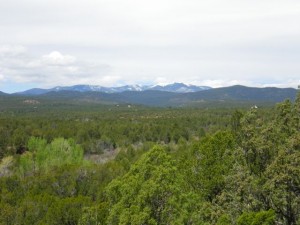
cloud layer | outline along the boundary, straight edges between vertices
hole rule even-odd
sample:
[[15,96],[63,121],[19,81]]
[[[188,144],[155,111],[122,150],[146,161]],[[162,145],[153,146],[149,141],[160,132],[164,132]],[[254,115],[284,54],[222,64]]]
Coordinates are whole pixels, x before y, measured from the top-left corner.
[[0,47],[0,90],[12,91],[21,83],[20,89],[31,86],[46,87],[57,85],[71,85],[77,83],[97,84],[106,86],[139,83],[159,83],[182,82],[216,86],[227,86],[233,84],[291,86],[296,87],[299,82],[300,34],[300,2],[296,0],[266,0],[262,1],[214,0],[209,1],[189,0],[156,0],[148,1],[126,0],[67,0],[63,1],[53,0],[38,1],[34,0],[12,0],[1,3],[0,12]]
[[34,84],[41,87],[50,87],[58,85],[72,85],[80,83],[92,83],[90,82],[102,83],[105,85],[113,85],[116,80],[116,76],[109,76],[110,66],[103,64],[94,64],[94,63],[76,59],[74,56],[60,53],[59,51],[54,51],[41,56],[35,56],[30,54],[25,47],[19,46],[2,46],[0,49],[0,79],[2,82],[15,83],[25,83]]

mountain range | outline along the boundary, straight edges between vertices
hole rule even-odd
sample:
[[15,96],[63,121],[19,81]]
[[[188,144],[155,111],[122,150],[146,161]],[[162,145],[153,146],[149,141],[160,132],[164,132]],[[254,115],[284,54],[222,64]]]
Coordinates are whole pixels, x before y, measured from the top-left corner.
[[153,86],[139,85],[128,85],[117,87],[106,87],[95,85],[85,85],[63,86],[58,86],[53,88],[47,89],[34,88],[21,92],[16,93],[14,94],[23,95],[38,95],[45,94],[50,92],[67,91],[90,92],[114,93],[119,93],[127,91],[144,91],[148,90],[163,91],[178,93],[185,93],[194,92],[211,89],[211,87],[205,86],[188,85],[181,83],[175,83],[163,86],[157,85]]
[[103,87],[87,85],[79,85],[68,87],[57,87],[50,89],[31,89],[20,93],[8,94],[0,92],[1,99],[6,99],[6,103],[10,99],[37,100],[42,103],[51,101],[71,104],[91,103],[100,104],[136,104],[140,105],[164,107],[172,106],[176,107],[193,106],[198,106],[202,107],[215,106],[229,107],[233,105],[256,105],[273,104],[288,99],[294,100],[297,94],[297,90],[293,88],[280,88],[270,87],[266,88],[248,87],[237,85],[229,87],[218,88],[200,87],[178,83],[165,86],[146,87],[137,85],[103,89]]

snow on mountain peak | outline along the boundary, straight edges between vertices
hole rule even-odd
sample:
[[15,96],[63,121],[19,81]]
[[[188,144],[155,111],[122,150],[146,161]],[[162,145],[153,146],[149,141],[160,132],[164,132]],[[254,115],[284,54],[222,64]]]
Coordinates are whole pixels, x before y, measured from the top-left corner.
[[[172,83],[174,84],[169,84],[164,86],[156,85],[151,86],[134,84],[135,85],[128,85],[117,87],[105,87],[97,85],[85,85],[63,86],[59,86],[49,89],[39,89],[38,93],[45,93],[53,91],[57,92],[60,91],[71,91],[86,92],[91,91],[95,92],[114,93],[120,93],[126,91],[141,91],[150,90],[163,91],[180,93],[195,92],[210,89],[210,87],[205,86],[187,85],[183,83]],[[20,94],[30,94],[34,95],[37,93],[35,89],[31,89],[23,92],[20,92]]]

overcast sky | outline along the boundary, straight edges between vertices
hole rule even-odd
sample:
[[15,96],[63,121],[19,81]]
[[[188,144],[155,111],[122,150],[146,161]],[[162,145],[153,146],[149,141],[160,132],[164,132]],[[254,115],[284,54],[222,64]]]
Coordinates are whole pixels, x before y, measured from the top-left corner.
[[249,1],[237,0],[153,0],[149,1],[141,0],[0,0],[0,90],[9,93],[35,87],[45,88],[60,85],[89,84],[108,86],[118,86],[126,84],[163,84],[178,82],[216,87],[234,85],[296,87],[300,82],[300,0],[253,0]]

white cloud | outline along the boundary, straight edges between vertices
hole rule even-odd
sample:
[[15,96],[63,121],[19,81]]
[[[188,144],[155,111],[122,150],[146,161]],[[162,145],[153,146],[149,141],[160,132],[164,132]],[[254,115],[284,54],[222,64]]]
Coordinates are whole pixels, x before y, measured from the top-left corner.
[[0,80],[19,83],[28,83],[35,84],[40,87],[50,87],[58,85],[71,85],[85,83],[93,83],[102,82],[105,84],[109,84],[112,82],[118,80],[113,76],[108,76],[110,70],[110,66],[102,63],[94,63],[82,60],[77,60],[73,55],[63,54],[57,51],[53,51],[48,54],[45,54],[41,56],[34,56],[28,53],[30,52],[19,51],[19,49],[26,49],[24,48],[8,48],[0,47],[0,49],[4,49],[5,55],[0,55]]
[[18,45],[3,45],[1,46],[0,47],[0,56],[16,56],[22,54],[26,52],[26,48],[24,46]]
[[205,80],[195,81],[194,83],[198,85],[204,86],[208,86],[216,88],[219,87],[223,87],[235,85],[241,84],[242,85],[251,86],[251,83],[247,82],[248,81],[236,80],[224,80],[218,79],[216,80]]
[[203,1],[195,0],[156,0],[148,1],[126,0],[42,0],[10,0],[2,3],[0,9],[0,40],[0,44],[14,43],[0,47],[0,71],[5,80],[33,83],[40,86],[61,84],[92,83],[111,85],[131,83],[154,83],[165,84],[171,82],[194,83],[213,86],[225,86],[238,83],[252,85],[277,84],[295,85],[287,80],[298,80],[300,68],[300,0],[266,0],[262,1],[218,0]]
[[173,82],[174,81],[168,81],[168,79],[164,77],[157,77],[154,81],[155,84],[160,85],[166,85]]
[[298,85],[300,85],[300,79],[296,79],[294,80],[288,80],[276,83],[271,83],[263,84],[262,87],[276,87],[285,88],[289,87],[298,88]]
[[58,51],[54,51],[49,54],[42,57],[43,59],[43,63],[48,64],[46,65],[61,66],[73,64],[76,62],[76,58],[74,56],[68,55],[63,55],[59,52]]
[[213,88],[226,87],[236,85],[242,85],[252,87],[275,87],[286,88],[288,87],[297,88],[298,84],[300,84],[300,80],[298,79],[294,80],[281,80],[280,82],[276,83],[264,83],[257,81],[257,82],[246,80],[207,80],[191,82],[194,84],[206,86],[215,87]]
[[99,83],[104,86],[113,86],[118,84],[118,82],[122,82],[122,80],[120,76],[105,76],[99,79]]
[[[215,87],[229,86],[239,84],[249,86],[265,86],[296,87],[300,82],[296,73],[288,78],[280,76],[281,72],[292,71],[293,62],[283,62],[276,64],[255,62],[244,60],[236,61],[235,57],[222,60],[213,60],[209,54],[207,60],[201,57],[199,59],[191,54],[187,56],[171,58],[165,58],[164,53],[159,54],[148,52],[147,57],[142,55],[138,59],[132,58],[131,53],[126,51],[121,54],[127,59],[121,59],[115,58],[113,66],[98,61],[94,58],[90,61],[83,60],[71,54],[67,54],[57,51],[51,51],[47,54],[43,53],[39,55],[35,55],[28,50],[24,51],[25,47],[21,46],[17,48],[13,47],[8,48],[0,47],[0,49],[5,49],[5,56],[0,54],[0,81],[5,82],[27,83],[39,87],[51,87],[59,85],[92,84],[96,84],[106,86],[118,86],[126,84],[156,84],[165,85],[170,83],[177,82]],[[261,77],[256,75],[260,73],[268,74]],[[228,75],[224,80],[224,74]],[[155,55],[155,59],[151,58]],[[158,74],[162,76],[154,76]]]
[[30,45],[39,44],[64,44],[102,46],[118,46],[141,45],[155,46],[176,45],[209,45],[213,46],[231,43],[245,43],[253,41],[258,41],[265,38],[271,38],[285,34],[292,35],[299,34],[299,26],[297,22],[300,18],[300,2],[295,0],[266,0],[262,1],[214,0],[209,1],[189,0],[178,0],[174,1],[166,0],[139,1],[135,0],[104,0],[100,1],[88,0],[65,0],[64,2],[56,0],[46,0],[41,2],[34,0],[12,0],[1,5],[0,14],[0,26],[2,21],[3,25],[0,29],[1,33],[7,34],[1,36],[0,40],[19,42]]

